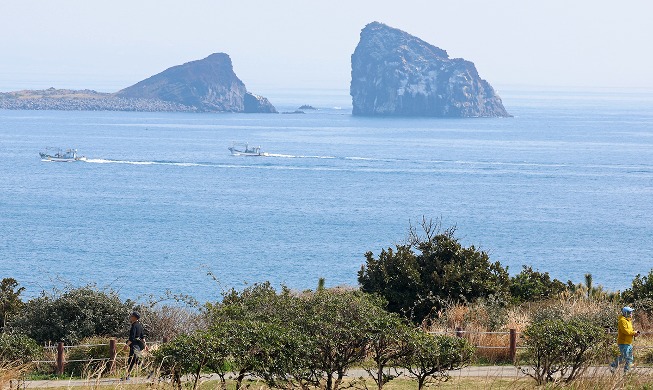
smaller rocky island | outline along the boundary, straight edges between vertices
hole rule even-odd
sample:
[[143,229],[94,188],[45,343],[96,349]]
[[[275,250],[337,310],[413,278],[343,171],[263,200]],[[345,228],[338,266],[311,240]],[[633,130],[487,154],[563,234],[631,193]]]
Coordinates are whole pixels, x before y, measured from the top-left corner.
[[351,58],[352,67],[350,92],[353,105],[353,115],[370,116],[414,116],[437,117],[506,117],[510,116],[504,107],[500,98],[488,82],[480,78],[473,62],[458,58],[449,58],[447,52],[403,31],[378,22],[369,23],[362,31],[359,42]]
[[162,72],[115,93],[103,93],[90,90],[75,90],[50,88],[45,90],[29,90],[0,93],[0,109],[117,111],[172,112],[221,112],[254,113],[277,113],[276,109],[266,98],[248,92],[244,84],[234,73],[230,57],[224,53],[215,53],[202,60],[193,61],[167,69]]

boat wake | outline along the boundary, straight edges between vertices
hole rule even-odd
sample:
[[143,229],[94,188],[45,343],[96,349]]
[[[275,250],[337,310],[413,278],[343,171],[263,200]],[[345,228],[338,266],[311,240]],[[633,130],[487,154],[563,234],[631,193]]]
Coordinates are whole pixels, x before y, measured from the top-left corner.
[[213,166],[216,164],[198,163],[179,162],[165,161],[135,161],[123,160],[101,159],[87,159],[83,161],[88,163],[103,164],[118,164],[141,165],[158,165],[181,166],[191,167],[194,166]]
[[265,156],[270,157],[283,158],[314,159],[338,159],[338,157],[332,156],[311,156],[299,155],[279,154],[269,153]]
[[[581,177],[598,175],[594,168],[585,165],[575,166],[560,164],[543,164],[524,162],[499,162],[448,160],[417,160],[385,159],[361,157],[307,156],[281,155],[268,155],[282,159],[327,159],[323,165],[282,163],[280,159],[273,163],[270,159],[242,159],[234,158],[240,163],[210,162],[148,161],[119,160],[109,159],[93,159],[79,160],[87,163],[100,164],[118,164],[150,166],[200,167],[224,169],[249,169],[272,170],[305,171],[336,171],[390,173],[417,173],[421,174],[446,173],[486,175],[499,175],[514,174],[534,176],[560,176]],[[649,166],[604,166],[611,171],[599,173],[603,176],[621,177],[624,169],[648,177],[653,176],[653,168]],[[346,164],[332,162],[336,161],[350,161]],[[409,164],[394,164],[401,161]]]

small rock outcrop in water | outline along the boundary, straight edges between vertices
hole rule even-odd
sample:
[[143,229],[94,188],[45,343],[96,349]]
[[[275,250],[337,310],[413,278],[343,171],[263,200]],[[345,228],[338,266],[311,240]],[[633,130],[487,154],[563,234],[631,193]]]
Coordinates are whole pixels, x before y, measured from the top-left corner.
[[459,58],[450,59],[447,52],[405,32],[374,21],[367,25],[361,32],[360,41],[351,57],[352,65],[352,79],[350,89],[354,115],[383,116],[473,117],[505,117],[510,116],[505,109],[500,98],[487,81],[481,79],[473,63]]

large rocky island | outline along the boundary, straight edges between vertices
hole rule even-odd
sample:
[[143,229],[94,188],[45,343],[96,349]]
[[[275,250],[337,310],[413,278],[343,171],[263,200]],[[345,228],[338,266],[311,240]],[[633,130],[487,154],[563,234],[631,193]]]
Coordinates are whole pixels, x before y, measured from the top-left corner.
[[71,110],[147,111],[198,112],[234,112],[257,113],[277,113],[275,107],[265,98],[248,92],[244,84],[234,73],[230,57],[223,53],[215,53],[203,59],[172,67],[162,72],[115,93],[102,93],[90,90],[72,90],[51,88],[46,90],[0,93],[0,109]]
[[449,58],[447,52],[403,31],[378,22],[369,23],[362,31],[359,42],[351,58],[352,65],[350,93],[352,97],[353,115],[370,116],[415,116],[438,117],[505,117],[510,116],[504,107],[500,98],[487,81],[481,79],[473,63],[459,58]]

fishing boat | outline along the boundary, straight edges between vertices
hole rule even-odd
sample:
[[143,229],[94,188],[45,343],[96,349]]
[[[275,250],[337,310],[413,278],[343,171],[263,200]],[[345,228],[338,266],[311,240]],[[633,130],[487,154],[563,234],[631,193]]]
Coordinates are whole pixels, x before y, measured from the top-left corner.
[[232,155],[237,156],[268,156],[268,153],[262,152],[260,146],[253,147],[249,147],[248,143],[235,143],[230,147],[228,149]]
[[46,148],[45,152],[39,152],[42,161],[57,162],[68,162],[85,161],[86,157],[77,155],[77,149],[70,148],[65,150],[58,148]]

